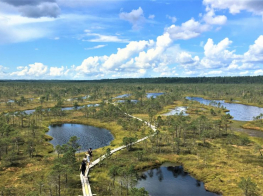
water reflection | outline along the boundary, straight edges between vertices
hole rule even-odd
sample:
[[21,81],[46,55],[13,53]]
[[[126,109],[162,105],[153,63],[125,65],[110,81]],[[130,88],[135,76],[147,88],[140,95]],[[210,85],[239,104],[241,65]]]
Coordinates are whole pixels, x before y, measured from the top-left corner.
[[191,100],[197,101],[201,103],[201,104],[210,105],[217,107],[223,107],[229,110],[228,114],[229,113],[232,116],[234,120],[243,121],[252,121],[253,119],[253,117],[260,115],[262,112],[263,114],[263,108],[241,104],[235,103],[225,103],[225,101],[223,100],[210,100],[204,99],[200,97],[186,97],[186,99]]
[[164,195],[172,195],[177,196],[182,195],[207,196],[214,196],[219,194],[212,193],[205,190],[203,183],[197,180],[192,177],[186,172],[184,170],[182,166],[171,166],[163,165],[155,169],[151,169],[142,173],[140,177],[136,186],[138,188],[144,187],[148,192],[151,196]]
[[147,93],[146,96],[148,98],[152,98],[150,97],[155,98],[157,98],[155,97],[165,94],[163,93]]
[[186,113],[187,107],[183,106],[179,106],[177,107],[173,108],[175,109],[170,110],[170,112],[163,114],[165,116],[178,115],[182,113],[183,116],[187,116],[189,114]]
[[49,132],[46,133],[54,138],[49,142],[55,146],[58,145],[62,145],[68,142],[71,136],[76,136],[79,138],[78,142],[81,146],[81,151],[87,150],[89,148],[97,149],[98,148],[109,145],[112,140],[114,139],[112,134],[108,130],[91,126],[78,124],[60,124],[56,125],[50,125],[49,128]]
[[126,98],[131,96],[131,94],[122,94],[124,95],[120,95],[114,98]]

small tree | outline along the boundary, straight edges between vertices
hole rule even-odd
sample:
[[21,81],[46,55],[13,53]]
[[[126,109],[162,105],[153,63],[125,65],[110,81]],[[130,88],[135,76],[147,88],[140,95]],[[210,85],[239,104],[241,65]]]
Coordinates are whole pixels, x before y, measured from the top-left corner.
[[136,187],[132,188],[130,192],[131,192],[131,195],[136,196],[148,196],[149,195],[147,191],[146,192],[145,188],[134,188]]
[[255,151],[258,151],[260,153],[261,157],[263,156],[261,150],[263,149],[262,146],[257,144],[255,147]]
[[111,166],[109,171],[109,175],[110,175],[113,181],[113,186],[115,182],[115,177],[117,176],[118,172],[118,168],[115,164],[114,166]]
[[252,182],[250,177],[249,176],[246,180],[244,177],[242,177],[240,183],[239,181],[238,185],[243,191],[245,196],[252,196],[257,195],[257,186],[253,181]]

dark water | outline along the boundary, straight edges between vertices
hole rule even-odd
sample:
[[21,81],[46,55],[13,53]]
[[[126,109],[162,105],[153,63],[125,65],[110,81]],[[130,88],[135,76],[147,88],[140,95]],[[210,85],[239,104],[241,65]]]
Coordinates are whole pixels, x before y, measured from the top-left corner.
[[227,112],[232,116],[233,116],[233,119],[239,121],[251,121],[254,119],[252,118],[261,114],[259,113],[263,113],[263,108],[258,107],[235,103],[225,103],[224,100],[210,100],[204,99],[200,97],[186,97],[186,99],[190,100],[194,100],[206,105],[210,105],[208,104],[215,106],[220,107],[222,106],[231,111]]
[[256,130],[246,129],[240,127],[238,128],[232,127],[230,128],[234,131],[236,131],[248,134],[249,136],[263,138],[263,132],[261,131]]
[[[61,108],[62,111],[72,110],[76,109],[74,107],[64,107],[66,108]],[[34,108],[33,110],[25,110],[24,112],[29,115],[30,114],[31,114],[35,112]],[[87,107],[97,107],[101,104],[88,104]],[[77,109],[80,109],[84,107],[85,106],[79,106]]]
[[98,148],[109,145],[112,140],[114,139],[112,134],[108,130],[91,126],[78,124],[61,124],[63,125],[59,125],[49,126],[49,132],[46,133],[54,138],[49,142],[55,146],[58,145],[62,145],[68,142],[71,136],[76,136],[79,138],[78,142],[81,146],[81,150],[83,151],[88,149],[89,148],[97,149]]
[[147,93],[146,97],[147,95],[147,98],[152,98],[150,97],[156,98],[156,97],[164,94],[165,93]]
[[198,181],[192,177],[186,172],[185,173],[182,166],[167,166],[164,164],[158,168],[149,170],[142,173],[142,178],[138,182],[136,186],[138,188],[144,187],[148,193],[152,196],[215,196],[219,194],[217,194],[206,191],[202,182]]

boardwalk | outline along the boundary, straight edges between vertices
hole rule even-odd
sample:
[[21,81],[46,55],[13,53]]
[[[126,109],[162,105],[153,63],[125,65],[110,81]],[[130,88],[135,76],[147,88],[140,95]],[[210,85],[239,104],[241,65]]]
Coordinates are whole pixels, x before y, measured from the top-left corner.
[[[85,175],[87,177],[83,177],[83,176],[80,172],[80,177],[82,185],[83,195],[84,196],[92,196],[92,193],[89,181],[88,179],[89,169],[87,169]],[[147,124],[154,132],[154,134],[140,139],[133,143],[134,144],[138,143],[149,138],[149,137],[154,135],[156,131],[156,130],[155,126],[154,126],[149,123],[145,121],[144,120],[145,124]],[[94,161],[92,161],[92,165],[90,165],[90,168],[94,167],[96,165],[106,157],[104,154],[103,156],[102,156]],[[110,151],[112,152],[109,153],[113,154],[118,151],[121,150],[127,147],[124,145]],[[138,118],[128,114],[125,114],[133,118],[135,118],[141,121],[143,121],[142,119]]]

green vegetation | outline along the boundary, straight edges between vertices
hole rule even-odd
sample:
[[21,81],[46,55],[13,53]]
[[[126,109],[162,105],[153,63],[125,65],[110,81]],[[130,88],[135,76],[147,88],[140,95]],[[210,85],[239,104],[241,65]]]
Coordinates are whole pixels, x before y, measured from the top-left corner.
[[[139,172],[147,168],[154,167],[168,161],[183,164],[185,169],[198,179],[204,182],[206,189],[225,195],[263,195],[263,185],[262,138],[253,138],[239,132],[234,132],[233,129],[241,126],[261,130],[263,126],[261,116],[249,123],[233,122],[231,116],[225,114],[226,109],[219,107],[205,106],[193,101],[186,100],[185,96],[199,96],[210,99],[224,99],[230,102],[238,101],[245,104],[263,106],[263,100],[261,88],[261,77],[254,77],[236,78],[208,78],[186,79],[174,78],[113,80],[93,81],[88,82],[82,81],[39,81],[35,82],[19,81],[6,81],[1,83],[0,92],[0,179],[0,194],[5,195],[81,195],[82,191],[79,177],[79,166],[84,153],[77,153],[78,145],[77,138],[73,137],[67,144],[54,148],[49,142],[52,138],[45,135],[50,124],[74,123],[85,124],[108,129],[114,135],[114,139],[109,146],[94,150],[94,160],[105,153],[107,158],[90,172],[90,179],[93,192],[98,195],[148,195],[144,189],[138,189],[134,187]],[[131,144],[138,139],[154,133],[145,123],[124,114],[126,113],[133,115],[156,125],[158,129],[157,134],[138,144]],[[172,116],[161,116],[170,109],[177,106],[187,106],[187,112],[189,116],[178,115]],[[112,155],[108,152],[112,149],[125,144],[127,149]],[[162,92],[166,94],[153,98],[146,98],[145,94],[151,92]],[[122,94],[131,94],[130,97],[118,99],[113,98]],[[36,109],[30,114],[23,111],[28,109]],[[72,110],[61,110],[65,107],[72,107]],[[190,82],[200,80],[197,85]],[[117,100],[125,100],[118,104]],[[135,98],[139,103],[132,102]],[[251,84],[246,84],[254,81],[257,83]],[[235,82],[239,84],[231,84]]]

